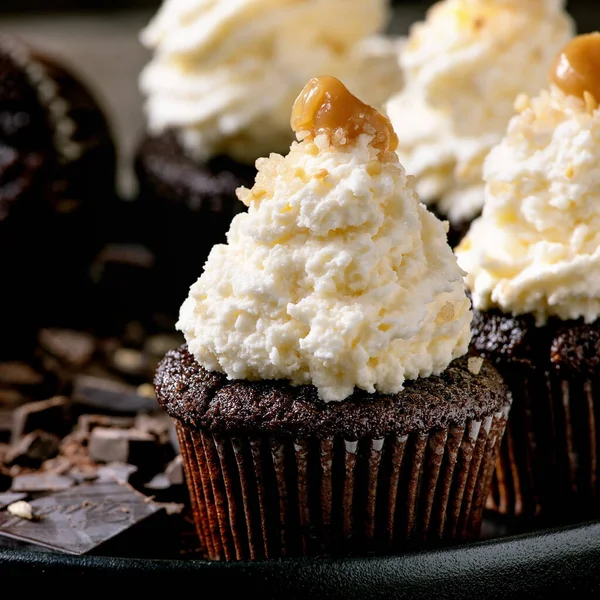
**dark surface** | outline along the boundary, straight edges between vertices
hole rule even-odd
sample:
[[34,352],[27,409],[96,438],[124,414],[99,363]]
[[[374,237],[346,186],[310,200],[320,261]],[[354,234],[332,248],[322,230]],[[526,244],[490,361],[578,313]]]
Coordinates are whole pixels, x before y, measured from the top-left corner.
[[474,375],[468,370],[466,358],[457,359],[438,377],[433,376],[405,382],[405,390],[396,395],[373,395],[358,390],[346,401],[326,403],[319,400],[315,386],[293,386],[281,381],[264,382],[228,381],[224,375],[208,372],[198,365],[186,346],[168,352],[159,366],[156,377],[157,399],[171,416],[206,430],[234,432],[276,432],[283,435],[318,436],[342,435],[349,439],[354,439],[367,435],[382,437],[393,433],[402,434],[463,425],[469,419],[477,419],[501,409],[506,402],[507,392],[496,370],[485,362],[479,375]]
[[571,528],[490,542],[484,542],[456,548],[394,557],[335,560],[321,559],[304,559],[246,564],[211,563],[203,561],[147,561],[92,557],[78,557],[20,552],[0,552],[0,576],[69,576],[72,583],[77,580],[128,576],[137,578],[136,585],[179,585],[184,582],[194,583],[207,590],[218,588],[221,597],[245,597],[251,589],[253,595],[266,599],[295,598],[396,599],[429,600],[524,598],[545,600],[550,597],[596,598],[600,592],[600,522]]

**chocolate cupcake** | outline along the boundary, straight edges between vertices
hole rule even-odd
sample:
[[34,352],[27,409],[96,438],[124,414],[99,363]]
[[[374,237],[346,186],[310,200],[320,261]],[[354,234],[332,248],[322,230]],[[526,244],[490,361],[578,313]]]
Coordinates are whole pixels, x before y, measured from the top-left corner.
[[385,109],[400,137],[398,153],[408,172],[417,178],[416,191],[438,217],[449,220],[448,242],[453,248],[466,233],[471,222],[482,213],[483,199],[482,167],[487,153],[502,137],[513,111],[513,105],[518,93],[537,93],[545,83],[546,73],[556,53],[573,35],[574,23],[565,12],[563,0],[444,0],[432,6],[425,21],[414,25],[400,55],[405,78],[403,91],[388,101]]
[[598,168],[600,129],[600,80],[596,70],[600,48],[600,34],[577,37],[560,52],[551,73],[552,85],[535,98],[521,97],[516,105],[520,113],[512,120],[505,138],[490,154],[485,166],[486,198],[483,214],[457,249],[459,264],[468,272],[467,281],[476,308],[472,348],[473,352],[494,362],[504,375],[515,399],[490,504],[503,513],[531,517],[535,515],[557,522],[599,513],[600,473],[598,434],[600,392],[597,367],[600,348],[600,172]]
[[[103,212],[114,199],[115,151],[103,113],[85,86],[62,66],[16,39],[3,36],[0,40],[0,241],[2,296],[0,303],[0,337],[2,341],[2,354],[18,354],[28,349],[38,326],[76,321],[86,284],[87,269],[101,242]],[[40,298],[33,307],[33,298]]]
[[161,308],[175,315],[214,243],[223,243],[232,217],[245,208],[234,196],[238,186],[251,186],[256,174],[255,159],[274,151],[286,151],[290,143],[289,114],[295,98],[310,77],[326,72],[343,77],[355,91],[377,106],[401,85],[400,70],[396,60],[396,41],[379,35],[389,17],[388,0],[330,0],[241,2],[233,9],[229,0],[221,0],[210,5],[196,0],[185,3],[167,0],[140,38],[155,56],[141,75],[141,89],[147,97],[148,137],[141,143],[135,164],[140,186],[140,200],[148,214],[148,241],[156,255]]
[[157,398],[177,424],[198,533],[210,559],[229,560],[396,551],[409,547],[476,538],[511,400],[498,371],[479,358],[464,358],[470,339],[471,312],[460,269],[446,241],[444,226],[421,204],[394,151],[398,140],[388,120],[356,98],[333,76],[310,80],[294,106],[292,125],[299,139],[285,157],[275,154],[259,161],[255,186],[237,191],[249,212],[234,217],[226,245],[215,246],[181,310],[178,325],[188,344],[166,355],[155,376]]

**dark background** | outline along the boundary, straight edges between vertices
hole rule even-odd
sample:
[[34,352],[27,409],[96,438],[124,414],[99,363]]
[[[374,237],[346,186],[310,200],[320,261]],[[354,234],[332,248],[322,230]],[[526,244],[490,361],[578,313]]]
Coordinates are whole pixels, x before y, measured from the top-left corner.
[[[119,191],[125,197],[133,197],[136,192],[136,181],[131,167],[138,142],[146,127],[143,111],[143,99],[138,86],[138,76],[143,67],[151,59],[151,53],[139,43],[138,34],[161,4],[161,0],[0,0],[0,32],[19,36],[60,60],[83,79],[105,109],[118,143],[120,161],[119,178]],[[422,18],[433,0],[398,0],[394,3],[398,9],[389,30],[399,35],[407,34],[411,24]],[[578,23],[578,30],[583,33],[600,29],[600,0],[570,0],[567,7]],[[531,0],[522,0],[524,7]]]
[[[144,7],[156,8],[161,4],[160,0],[0,0],[0,12],[25,13],[30,11],[43,12],[49,12],[59,10],[74,10],[83,12],[100,10],[104,11],[125,10]],[[568,9],[578,22],[580,32],[589,32],[600,28],[600,0],[568,0]],[[427,0],[394,0],[395,5],[406,5],[418,10],[421,6],[423,11],[434,2]],[[526,4],[527,0],[523,0]]]

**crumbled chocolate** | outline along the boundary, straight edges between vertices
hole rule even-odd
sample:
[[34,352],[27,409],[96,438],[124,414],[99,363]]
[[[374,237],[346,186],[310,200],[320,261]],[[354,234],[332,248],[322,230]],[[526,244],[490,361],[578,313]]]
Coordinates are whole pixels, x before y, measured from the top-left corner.
[[40,385],[44,382],[44,375],[38,371],[33,369],[29,364],[20,362],[5,362],[0,364],[0,386],[14,386],[20,388],[34,388]]
[[40,345],[42,349],[58,360],[65,366],[71,368],[81,368],[88,364],[91,360],[96,348],[96,341],[93,336],[89,333],[66,329],[43,329],[39,335]]
[[35,430],[21,438],[12,446],[4,457],[3,462],[8,466],[17,465],[35,468],[41,466],[44,462],[57,456],[60,446],[61,441],[56,435],[40,430]]
[[48,400],[27,403],[18,407],[13,411],[12,416],[11,441],[15,443],[24,435],[38,429],[42,429],[47,432],[54,433],[61,436],[65,435],[71,429],[71,425],[68,415],[68,409],[70,406],[70,400],[65,397],[56,397]]

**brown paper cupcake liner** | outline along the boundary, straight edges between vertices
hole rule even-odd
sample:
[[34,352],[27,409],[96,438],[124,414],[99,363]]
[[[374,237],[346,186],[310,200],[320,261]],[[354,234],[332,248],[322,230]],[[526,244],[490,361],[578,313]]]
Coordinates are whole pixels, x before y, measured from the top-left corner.
[[525,518],[538,516],[567,522],[575,509],[579,517],[593,513],[599,494],[600,466],[598,460],[600,440],[600,378],[567,378],[559,374],[540,370],[522,369],[512,366],[503,374],[513,396],[513,404],[510,418],[501,448],[487,506],[502,514]]
[[305,438],[234,436],[195,431],[177,422],[192,507],[199,537],[209,560],[252,560],[293,556],[336,555],[371,552],[388,552],[431,543],[471,539],[478,535],[484,507],[509,410],[508,405],[504,410],[479,421],[470,421],[463,427],[377,439]]

